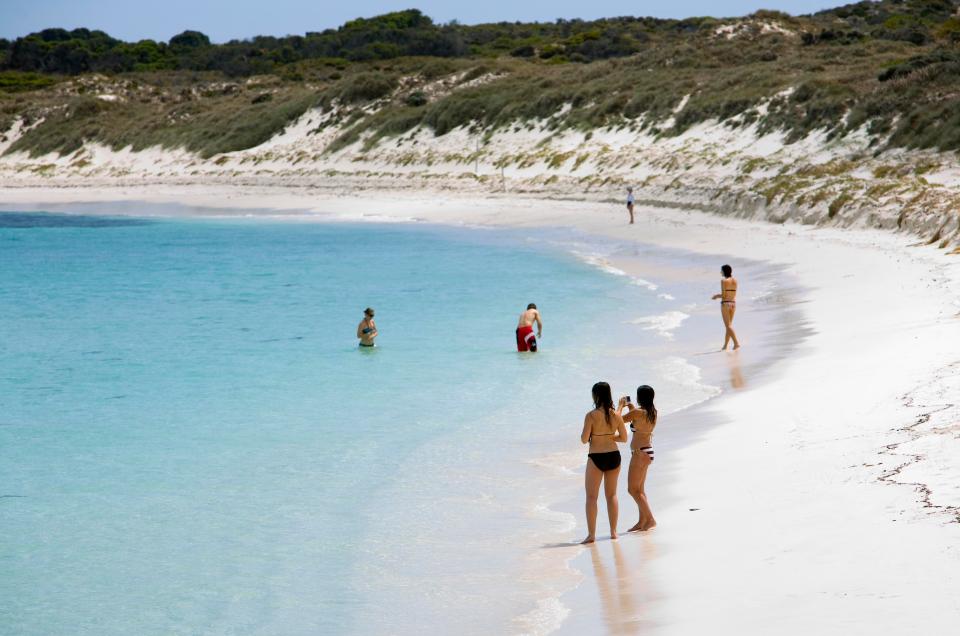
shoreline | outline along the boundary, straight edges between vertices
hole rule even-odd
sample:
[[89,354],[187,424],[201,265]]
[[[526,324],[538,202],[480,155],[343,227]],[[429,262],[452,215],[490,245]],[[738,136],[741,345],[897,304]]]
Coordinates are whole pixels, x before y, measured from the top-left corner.
[[[719,627],[757,632],[775,622],[787,633],[880,629],[903,633],[919,625],[935,631],[960,623],[960,613],[937,586],[956,580],[957,494],[958,467],[947,448],[957,449],[956,411],[945,397],[955,382],[948,371],[959,352],[949,339],[957,308],[957,265],[929,248],[908,248],[905,241],[871,232],[834,232],[789,226],[773,228],[688,214],[664,244],[689,248],[689,224],[706,225],[722,239],[772,262],[784,261],[782,235],[799,235],[787,243],[803,244],[806,234],[827,239],[807,246],[788,245],[807,254],[787,268],[795,272],[802,261],[820,270],[836,256],[836,275],[822,271],[806,278],[805,308],[812,330],[796,359],[788,359],[780,377],[755,390],[729,394],[687,413],[687,417],[715,417],[720,424],[706,428],[704,442],[684,449],[675,487],[686,493],[687,504],[662,510],[684,526],[685,537],[668,536],[661,514],[659,535],[637,536],[633,546],[590,549],[597,586],[595,604],[604,608],[610,632],[637,630],[682,634]],[[833,477],[849,492],[811,522],[791,510],[821,508],[810,501],[818,488],[829,488]],[[748,603],[755,615],[720,619],[724,608],[752,595],[766,598]],[[841,386],[830,390],[833,366],[858,368],[863,375],[888,367],[890,373],[838,379]],[[780,474],[776,487],[802,488],[801,496],[787,488],[778,495],[754,484],[755,475]],[[885,568],[869,563],[871,549],[860,555],[864,543],[883,555],[894,551],[896,564]],[[868,312],[883,307],[891,286],[904,304],[892,315]],[[748,479],[717,456],[734,448],[733,462],[751,461]],[[691,519],[709,510],[704,501],[722,502],[733,509],[714,511],[709,525]],[[589,627],[589,622],[570,620],[559,633],[573,633]],[[834,432],[816,424],[817,417],[839,427],[853,420],[858,425]],[[885,493],[876,486],[894,482],[907,488]],[[776,424],[778,419],[787,421],[773,433],[755,427]],[[939,407],[903,408],[914,400]],[[760,235],[753,239],[735,235],[738,228]],[[841,547],[820,546],[823,534]],[[588,605],[589,590],[581,590],[581,609]],[[898,367],[904,368],[902,398],[898,384]],[[693,572],[710,582],[684,580]],[[867,336],[856,333],[857,320],[863,322]],[[703,473],[714,476],[717,484],[703,483]],[[926,574],[919,580],[915,571],[921,562]],[[834,528],[837,519],[856,528]],[[796,467],[779,465],[792,455]],[[814,488],[803,474],[808,463]],[[808,453],[830,455],[809,461]],[[820,399],[819,409],[803,403]],[[926,390],[930,375],[939,380]],[[831,408],[847,415],[832,417]],[[863,385],[883,382],[884,388]],[[835,622],[846,616],[846,627]],[[757,524],[769,532],[750,529]]]
[[[744,296],[749,328],[755,329],[754,344],[764,344],[743,356],[723,356],[711,347],[716,324],[716,301],[692,295],[690,287],[701,288],[702,273],[715,275],[713,258],[683,250],[659,248],[648,244],[631,242],[602,257],[585,254],[576,249],[562,247],[590,266],[615,277],[626,277],[633,284],[666,299],[673,309],[666,314],[680,314],[681,319],[661,326],[653,319],[665,314],[624,321],[634,326],[634,336],[645,344],[634,351],[630,346],[610,354],[621,359],[640,354],[648,374],[609,369],[603,370],[597,378],[609,381],[617,394],[631,392],[638,383],[652,382],[658,390],[658,402],[663,418],[672,423],[655,445],[661,453],[678,453],[695,442],[701,431],[722,424],[718,417],[703,417],[703,409],[729,391],[744,390],[745,375],[753,386],[763,383],[768,372],[760,372],[759,367],[776,367],[794,347],[778,330],[783,322],[799,325],[803,316],[792,315],[796,292],[793,280],[785,280],[780,269],[762,260],[740,264],[764,290],[754,298]],[[576,581],[555,596],[541,599],[536,609],[515,619],[521,633],[550,633],[582,630],[596,631],[595,618],[599,607],[610,604],[611,599],[590,598],[595,579],[588,557],[595,556],[594,548],[607,543],[603,505],[598,520],[598,542],[590,547],[578,544],[583,535],[582,484],[586,450],[575,438],[575,431],[568,431],[560,438],[552,441],[564,448],[550,447],[547,455],[530,462],[555,476],[550,502],[544,503],[544,512],[566,520],[568,528],[540,548],[557,559]],[[641,535],[628,535],[623,529],[632,524],[636,506],[626,491],[626,469],[630,457],[627,445],[620,449],[624,459],[619,481],[621,539],[628,541]],[[662,377],[668,362],[672,368],[679,364],[686,383],[700,394],[691,401],[677,402],[677,390]],[[667,484],[659,483],[660,501],[680,502],[681,496]],[[532,623],[555,624],[557,628],[544,631],[529,627]],[[657,465],[670,471],[670,459]],[[767,296],[777,295],[776,303],[766,302]],[[614,626],[609,631],[622,631],[626,626]],[[580,414],[571,414],[571,422]],[[571,621],[560,619],[572,615]]]
[[[681,324],[673,325],[669,334],[653,333],[673,346],[665,352],[662,347],[644,347],[643,356],[661,360],[662,356],[684,361],[696,377],[689,380],[711,390],[693,402],[670,408],[670,390],[657,394],[661,413],[661,428],[653,443],[659,456],[648,480],[649,492],[656,491],[655,509],[676,507],[685,499],[663,475],[676,471],[671,458],[680,455],[704,433],[725,424],[724,420],[708,410],[726,395],[762,386],[779,373],[782,362],[802,344],[785,337],[783,325],[803,330],[803,315],[795,307],[802,302],[804,290],[775,266],[765,261],[742,263],[740,270],[753,281],[763,280],[764,291],[753,297],[745,295],[741,303],[753,346],[742,357],[739,352],[720,353],[712,337],[704,339],[706,321],[712,335],[718,321],[715,310],[716,301],[709,300],[682,308],[691,312]],[[620,476],[620,539],[613,543],[607,538],[604,505],[599,512],[597,544],[582,546],[577,543],[583,534],[582,483],[586,449],[569,447],[563,459],[576,458],[577,466],[567,466],[562,488],[548,508],[573,520],[573,528],[566,541],[543,546],[551,551],[561,552],[568,568],[580,575],[578,583],[554,599],[543,599],[559,603],[554,612],[571,616],[555,630],[560,633],[597,632],[597,613],[602,613],[609,633],[625,633],[654,628],[651,624],[637,623],[638,604],[624,603],[622,578],[631,570],[641,571],[643,560],[631,552],[630,543],[643,540],[644,533],[626,533],[636,514],[636,507],[626,490],[626,468],[631,460],[627,443],[621,449],[624,464]],[[688,281],[692,270],[702,270],[714,276],[713,257],[676,250],[645,249],[652,246],[642,245],[643,256],[619,251],[592,265],[613,275],[626,276],[650,290],[672,288],[671,282],[661,286],[646,279],[661,280],[662,276]],[[606,378],[619,390],[647,381],[642,375]],[[690,259],[682,274],[663,261],[664,257]]]
[[[684,503],[658,511],[659,529],[634,541],[614,544],[642,555],[607,554],[610,542],[590,549],[595,572],[614,572],[633,558],[644,567],[624,574],[598,600],[604,609],[612,599],[643,598],[607,612],[609,629],[645,626],[661,633],[683,633],[710,626],[762,629],[776,621],[788,632],[881,628],[941,630],[960,621],[960,609],[947,598],[960,558],[951,548],[960,533],[956,462],[949,461],[956,448],[954,409],[932,406],[951,386],[950,368],[960,357],[952,328],[958,307],[957,267],[948,256],[929,247],[908,248],[909,238],[876,231],[820,229],[796,225],[773,225],[674,210],[638,208],[638,225],[628,230],[620,207],[593,202],[498,198],[483,200],[452,196],[350,201],[277,194],[199,191],[194,187],[144,197],[142,192],[79,189],[56,192],[56,201],[76,209],[76,202],[179,198],[203,205],[273,209],[300,217],[350,220],[415,219],[447,224],[514,227],[571,226],[590,234],[626,240],[631,230],[647,243],[711,254],[725,252],[774,263],[798,277],[808,291],[804,307],[811,329],[799,354],[785,358],[777,378],[696,409],[719,420],[678,458],[658,460],[661,471],[670,460]],[[749,616],[717,618],[743,598],[751,598]],[[39,200],[50,190],[16,190],[15,201]],[[577,628],[582,609],[561,625],[561,632]],[[891,557],[885,567],[874,557],[878,551]],[[10,201],[12,190],[2,189],[0,200]],[[622,511],[633,504],[621,493]],[[894,455],[895,466],[885,465],[885,455]],[[328,209],[319,216],[298,211]],[[893,480],[899,488],[882,488]]]

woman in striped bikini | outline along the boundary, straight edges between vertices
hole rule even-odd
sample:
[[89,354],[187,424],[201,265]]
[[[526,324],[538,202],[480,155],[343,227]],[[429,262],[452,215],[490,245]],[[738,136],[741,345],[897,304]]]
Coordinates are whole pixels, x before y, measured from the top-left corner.
[[628,471],[628,491],[639,507],[639,520],[628,532],[649,530],[656,526],[656,521],[650,508],[645,491],[645,482],[648,470],[654,459],[654,451],[652,445],[652,434],[657,422],[657,410],[654,404],[655,389],[645,384],[637,388],[637,402],[640,407],[635,407],[628,396],[621,398],[618,407],[618,412],[622,412],[625,407],[629,411],[623,415],[623,420],[630,423],[630,427],[634,434],[631,441],[631,458]]
[[732,267],[726,263],[721,268],[723,278],[721,281],[721,293],[713,296],[712,300],[720,300],[721,313],[725,328],[725,336],[722,350],[726,351],[730,341],[732,339],[734,345],[733,350],[739,349],[740,345],[732,325],[734,316],[736,309],[736,299],[738,287],[737,279],[732,276]]

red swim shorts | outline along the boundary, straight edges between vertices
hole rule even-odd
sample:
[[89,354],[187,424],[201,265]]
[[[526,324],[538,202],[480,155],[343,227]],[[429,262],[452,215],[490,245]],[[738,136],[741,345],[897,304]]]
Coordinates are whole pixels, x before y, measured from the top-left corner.
[[532,326],[523,326],[517,328],[516,332],[517,350],[520,352],[524,352],[528,351],[533,352],[537,352],[537,341]]

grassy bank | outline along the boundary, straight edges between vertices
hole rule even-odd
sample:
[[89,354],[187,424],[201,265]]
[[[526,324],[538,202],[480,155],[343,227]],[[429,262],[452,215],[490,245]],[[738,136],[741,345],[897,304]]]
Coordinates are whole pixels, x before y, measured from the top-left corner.
[[[914,0],[850,5],[811,16],[796,17],[764,11],[741,19],[700,18],[680,21],[629,18],[592,22],[571,21],[545,25],[448,26],[470,46],[442,56],[396,56],[370,60],[344,49],[323,50],[347,57],[317,56],[270,64],[269,73],[239,77],[220,71],[165,70],[69,75],[17,70],[0,72],[0,130],[7,131],[18,118],[31,128],[5,151],[70,154],[89,141],[117,148],[183,148],[205,157],[255,146],[281,131],[310,107],[322,108],[342,131],[330,150],[335,151],[363,138],[368,146],[422,127],[441,135],[462,126],[484,129],[520,128],[544,119],[556,130],[621,126],[670,137],[706,120],[718,120],[732,126],[757,123],[761,131],[782,130],[791,141],[823,128],[833,138],[863,127],[874,137],[877,151],[888,147],[931,148],[952,152],[960,147],[960,22],[954,15],[955,1]],[[341,46],[346,33],[363,33],[363,47],[386,33],[375,21],[341,27]],[[407,37],[440,26],[390,22]],[[6,43],[6,60],[12,59],[13,44]],[[262,54],[273,50],[263,42]]]

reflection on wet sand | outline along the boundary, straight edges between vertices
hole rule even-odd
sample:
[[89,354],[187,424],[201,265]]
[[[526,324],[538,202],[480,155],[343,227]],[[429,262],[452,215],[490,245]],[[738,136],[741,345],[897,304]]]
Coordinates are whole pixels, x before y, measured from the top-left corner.
[[740,361],[740,351],[738,350],[729,353],[726,357],[726,362],[728,367],[730,378],[730,384],[733,389],[740,389],[745,388],[745,381],[742,373]]
[[[637,536],[591,546],[590,551],[598,593],[608,634],[636,634],[651,626],[643,617],[643,607],[654,598],[648,576],[644,572],[645,567],[656,555],[656,543],[652,536]],[[608,544],[611,551],[605,550]]]

